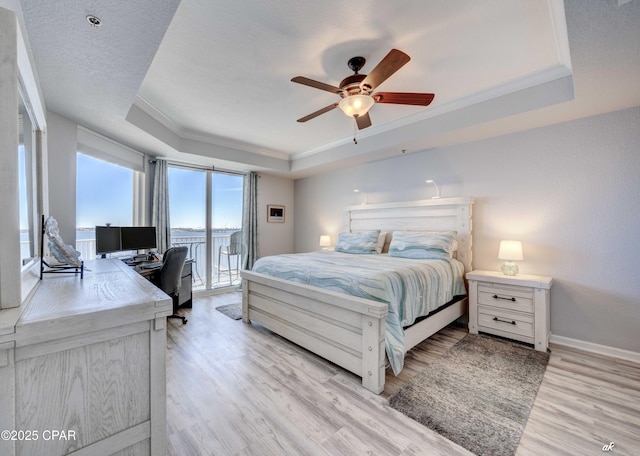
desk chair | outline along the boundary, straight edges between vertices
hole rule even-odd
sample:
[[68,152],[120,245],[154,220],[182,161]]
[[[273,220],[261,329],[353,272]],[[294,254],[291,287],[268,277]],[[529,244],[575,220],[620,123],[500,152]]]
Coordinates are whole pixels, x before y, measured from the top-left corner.
[[[228,272],[229,276],[229,283],[232,284],[231,256],[236,256],[236,275],[239,276],[239,267],[241,251],[241,245],[242,231],[235,231],[230,236],[230,241],[229,245],[222,245],[219,247],[218,264],[218,282],[220,282],[220,278],[221,272]],[[228,269],[225,271],[222,270],[221,256],[226,254]]]
[[180,287],[182,271],[184,266],[188,251],[188,246],[182,246],[178,247],[170,248],[163,254],[163,266],[156,276],[154,283],[173,299],[173,314],[167,318],[172,318],[181,319],[183,324],[187,324],[187,320],[184,316],[180,316],[176,314],[179,307],[178,298],[178,292]]
[[[179,238],[174,239],[176,240],[172,240],[172,247],[187,246],[189,250],[188,251],[187,260],[192,260],[192,272],[193,282],[195,285],[196,277],[202,286],[205,285],[203,280],[199,273],[198,260],[201,256],[200,252],[200,248],[205,246],[205,240],[194,240],[192,239],[184,241]],[[202,255],[204,259],[204,252]]]

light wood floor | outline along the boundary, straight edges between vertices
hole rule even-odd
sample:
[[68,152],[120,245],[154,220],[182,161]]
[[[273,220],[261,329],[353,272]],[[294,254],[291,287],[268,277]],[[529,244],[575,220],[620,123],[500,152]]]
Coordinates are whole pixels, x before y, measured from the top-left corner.
[[[194,300],[193,310],[183,311],[190,321],[184,326],[177,320],[168,321],[167,402],[169,455],[401,455],[467,455],[471,453],[388,407],[386,398],[467,334],[465,328],[449,326],[415,348],[407,355],[404,371],[397,379],[387,372],[385,391],[379,397],[361,387],[359,378],[256,325],[247,325],[224,316],[214,307],[241,300],[239,292]],[[613,442],[612,455],[640,455],[640,365],[553,346],[550,361],[516,455],[600,455],[604,445]]]

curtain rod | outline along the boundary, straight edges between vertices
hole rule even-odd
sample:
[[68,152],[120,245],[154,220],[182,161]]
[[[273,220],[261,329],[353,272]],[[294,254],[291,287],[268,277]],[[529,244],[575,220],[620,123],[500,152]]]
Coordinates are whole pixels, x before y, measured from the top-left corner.
[[[212,165],[209,167],[190,164],[177,162],[174,162],[167,160],[167,165],[182,168],[195,170],[200,171],[214,171],[216,172],[243,176],[249,173],[246,172],[235,171],[231,170],[219,169]],[[148,163],[155,164],[157,161],[157,159],[150,159]]]
[[[198,170],[209,170],[213,171],[215,169],[213,165],[209,166],[199,165],[188,164],[186,163],[174,162],[167,160],[167,165],[171,166],[184,168]],[[154,164],[156,163],[158,159],[150,159],[149,162],[150,164]]]

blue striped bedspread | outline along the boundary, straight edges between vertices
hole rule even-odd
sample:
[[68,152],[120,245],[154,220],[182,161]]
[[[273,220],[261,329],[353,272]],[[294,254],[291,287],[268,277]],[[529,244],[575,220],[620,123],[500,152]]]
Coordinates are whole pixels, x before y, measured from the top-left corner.
[[463,278],[464,268],[463,264],[456,260],[413,259],[393,257],[386,254],[371,254],[367,255],[351,254],[329,251],[298,254],[289,254],[264,257],[258,260],[252,271],[283,279],[310,285],[388,304],[388,314],[386,318],[385,346],[387,355],[395,376],[401,371],[404,363],[404,328],[414,323],[418,317],[424,316],[448,302],[455,296],[466,294]]

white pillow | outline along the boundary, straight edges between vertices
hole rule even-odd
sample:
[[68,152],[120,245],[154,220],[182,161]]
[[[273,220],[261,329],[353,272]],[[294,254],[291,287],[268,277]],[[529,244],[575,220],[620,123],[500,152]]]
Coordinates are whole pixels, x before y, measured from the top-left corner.
[[450,259],[457,248],[456,231],[431,232],[409,231],[394,231],[389,250],[389,255],[398,257],[422,259]]
[[380,234],[379,230],[373,230],[371,231],[352,233],[339,233],[338,241],[335,247],[335,251],[346,253],[361,254],[375,254],[377,246],[379,234]]

